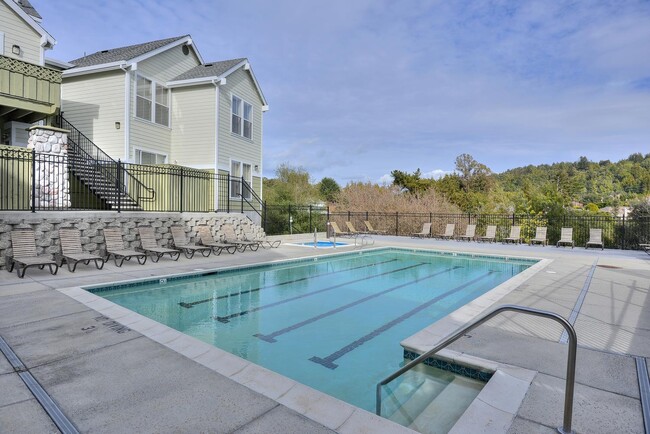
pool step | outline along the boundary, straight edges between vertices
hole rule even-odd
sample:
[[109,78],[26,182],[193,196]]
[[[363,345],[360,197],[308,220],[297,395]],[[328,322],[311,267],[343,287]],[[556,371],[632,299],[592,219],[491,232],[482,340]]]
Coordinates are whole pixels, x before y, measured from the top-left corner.
[[446,434],[458,420],[476,397],[485,384],[482,382],[458,375],[454,380],[445,387],[415,419],[409,427],[410,428],[421,433],[430,434]]
[[449,382],[439,378],[425,378],[414,388],[409,388],[409,382],[404,382],[397,388],[393,394],[397,399],[406,399],[402,405],[397,405],[394,411],[387,417],[391,420],[404,426],[410,426],[413,422],[431,402],[431,400],[446,388]]

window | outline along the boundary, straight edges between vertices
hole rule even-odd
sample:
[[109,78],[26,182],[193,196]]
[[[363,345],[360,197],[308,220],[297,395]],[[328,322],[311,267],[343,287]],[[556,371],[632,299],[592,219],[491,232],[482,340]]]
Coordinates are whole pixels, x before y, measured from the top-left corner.
[[165,164],[166,162],[167,156],[163,154],[159,154],[145,151],[139,149],[135,149],[135,160],[136,164],[154,165],[157,164]]
[[138,75],[136,81],[136,117],[146,120],[154,122],[161,125],[169,126],[169,90],[161,85],[143,77]]
[[233,95],[231,108],[232,114],[231,129],[232,133],[251,139],[252,139],[252,105]]
[[[244,199],[250,199],[252,195],[251,193],[252,175],[251,164],[243,163],[239,161],[231,160],[231,169],[230,173],[231,179],[231,183],[230,194],[231,198],[238,198],[243,194]],[[242,177],[247,186],[243,188],[241,184]]]

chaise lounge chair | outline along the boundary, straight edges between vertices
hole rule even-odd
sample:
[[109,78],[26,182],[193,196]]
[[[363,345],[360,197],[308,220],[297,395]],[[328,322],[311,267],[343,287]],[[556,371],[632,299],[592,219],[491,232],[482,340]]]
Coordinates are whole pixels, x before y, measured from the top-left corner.
[[536,233],[535,237],[530,240],[529,245],[537,244],[538,243],[542,244],[542,246],[546,246],[548,244],[547,233],[547,227],[537,227],[536,229]]
[[237,238],[237,236],[232,225],[228,224],[224,224],[221,229],[224,234],[224,242],[237,245],[237,251],[244,252],[247,247],[248,247],[250,251],[257,251],[259,248],[259,243],[252,241],[241,240]]
[[106,247],[104,256],[106,261],[110,260],[111,256],[112,256],[117,267],[122,267],[124,260],[129,261],[134,257],[136,258],[139,264],[144,265],[147,259],[147,254],[131,249],[124,249],[121,228],[114,228],[105,228],[103,231]]
[[470,241],[474,239],[475,237],[476,224],[471,224],[467,226],[465,235],[459,235],[457,236],[458,240],[465,240]]
[[639,246],[643,251],[650,255],[650,244],[642,243],[640,243]]
[[561,245],[571,245],[572,249],[574,248],[575,244],[573,240],[573,228],[562,228],[561,231],[561,235],[560,240],[556,243],[556,247],[559,247]]
[[103,257],[85,252],[84,253],[81,241],[81,230],[69,228],[70,229],[59,229],[59,233],[61,248],[61,252],[58,257],[59,266],[63,266],[64,261],[66,263],[69,271],[74,272],[79,262],[87,265],[93,260],[97,269],[102,269],[106,260]]
[[585,245],[585,249],[587,249],[591,246],[600,246],[602,251],[603,249],[604,251],[604,244],[602,240],[602,229],[591,229],[590,227],[590,234],[589,239]]
[[366,226],[368,233],[372,234],[381,235],[386,235],[387,233],[387,231],[383,230],[374,229],[372,225],[368,220],[364,221],[364,225]]
[[351,221],[347,221],[345,222],[347,227],[350,232],[351,233],[355,235],[365,235],[368,233],[356,230],[354,226]]
[[12,272],[15,266],[18,278],[23,278],[27,268],[31,266],[37,266],[41,270],[47,265],[51,274],[56,275],[59,267],[56,261],[52,260],[50,255],[37,256],[36,249],[35,232],[30,229],[23,230],[12,230],[11,235],[13,255],[6,255],[6,266],[8,272]]
[[454,237],[455,225],[455,224],[451,223],[453,224],[447,224],[444,233],[434,235],[435,238],[446,239],[451,239]]
[[197,228],[201,245],[211,248],[216,255],[220,255],[223,250],[226,250],[228,253],[233,254],[237,251],[237,245],[229,243],[218,242],[214,240],[213,236],[210,229],[207,225],[201,225],[197,227]]
[[491,243],[496,241],[496,234],[497,226],[495,225],[490,225],[488,226],[487,226],[485,235],[477,237],[477,240],[480,241],[484,242],[488,241]]
[[520,237],[521,227],[519,226],[512,226],[511,229],[509,237],[503,239],[503,244],[507,243],[512,242],[516,244],[520,244],[521,242],[521,235]]
[[197,251],[201,253],[203,257],[208,257],[212,252],[212,248],[207,246],[202,246],[194,244],[189,243],[186,237],[185,231],[183,227],[179,226],[172,226],[171,229],[173,244],[174,248],[183,252],[186,258],[191,259]]
[[412,234],[412,238],[420,238],[431,237],[431,228],[432,224],[430,223],[424,223],[423,226],[422,231],[415,233]]
[[342,237],[354,237],[355,235],[354,233],[348,232],[341,231],[341,230],[336,222],[332,221],[331,220],[330,225],[330,226],[335,236]]
[[250,225],[244,224],[243,229],[244,237],[246,241],[253,241],[258,243],[263,249],[270,248],[278,248],[281,243],[281,240],[268,240],[266,234],[260,236],[254,233]]
[[181,251],[164,247],[159,247],[156,241],[153,227],[139,227],[138,230],[140,236],[141,246],[141,250],[145,253],[151,256],[151,260],[156,263],[165,255],[169,255],[172,260],[176,261],[179,259]]

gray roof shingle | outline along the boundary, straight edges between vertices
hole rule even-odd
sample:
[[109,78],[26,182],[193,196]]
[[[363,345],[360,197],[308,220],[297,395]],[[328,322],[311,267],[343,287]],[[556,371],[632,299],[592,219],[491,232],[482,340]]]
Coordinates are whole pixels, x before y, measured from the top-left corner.
[[190,35],[184,35],[175,37],[154,41],[106,50],[102,50],[80,58],[68,62],[78,67],[83,67],[92,66],[121,61],[126,61],[130,60],[157,49]]
[[175,81],[193,79],[211,77],[218,77],[222,74],[243,61],[248,60],[245,58],[238,58],[229,60],[213,62],[208,62],[202,65],[199,65],[179,75],[170,81]]
[[28,0],[15,0],[18,5],[22,8],[24,12],[33,17],[37,19],[42,19],[42,17],[31,4]]

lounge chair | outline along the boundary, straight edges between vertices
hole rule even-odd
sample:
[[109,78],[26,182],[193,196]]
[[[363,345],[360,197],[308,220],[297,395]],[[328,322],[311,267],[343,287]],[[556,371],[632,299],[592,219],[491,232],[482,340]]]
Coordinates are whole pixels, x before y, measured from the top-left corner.
[[243,225],[243,229],[244,237],[246,241],[253,241],[258,243],[261,247],[265,248],[277,248],[281,244],[281,240],[268,240],[266,235],[264,232],[261,236],[254,233],[250,225]]
[[573,228],[562,228],[561,231],[561,235],[560,240],[556,243],[556,247],[559,247],[561,245],[571,245],[572,249],[573,247],[574,249],[575,243],[573,239]]
[[362,235],[367,234],[367,232],[359,231],[355,229],[354,225],[349,221],[347,221],[345,222],[347,227],[350,232],[351,233],[355,235]]
[[537,227],[536,229],[536,233],[535,237],[530,240],[529,245],[540,243],[542,246],[546,246],[548,244],[547,233],[547,227]]
[[252,241],[241,240],[237,238],[237,236],[232,225],[228,224],[224,224],[221,229],[224,234],[224,242],[237,245],[237,251],[244,252],[247,247],[252,251],[257,251],[259,247],[259,243]]
[[368,233],[372,234],[381,235],[386,235],[387,233],[387,231],[383,230],[374,229],[372,225],[368,220],[364,221],[364,225],[366,226]]
[[453,224],[447,224],[444,233],[434,235],[434,237],[442,239],[451,239],[454,237],[455,225],[455,224],[451,223]]
[[497,226],[495,225],[491,225],[487,226],[485,235],[477,237],[477,240],[483,242],[488,241],[491,243],[496,241],[496,234]]
[[189,243],[186,237],[185,231],[183,227],[179,226],[172,226],[171,230],[174,248],[183,252],[186,258],[191,259],[197,251],[201,253],[203,257],[208,257],[212,252],[212,248],[207,246],[202,246],[194,244]]
[[152,261],[157,262],[165,255],[169,255],[170,259],[176,261],[179,259],[181,251],[164,247],[159,247],[156,241],[153,227],[139,227],[138,230],[140,237],[142,251],[150,256]]
[[226,250],[228,253],[233,254],[237,251],[237,245],[229,243],[219,242],[215,241],[211,232],[210,228],[206,225],[201,225],[197,227],[197,228],[201,245],[211,248],[216,255],[220,255],[223,250]]
[[640,243],[639,246],[643,251],[650,255],[650,244]]
[[589,239],[585,245],[585,249],[587,249],[591,246],[600,246],[602,251],[603,249],[604,251],[604,244],[602,240],[602,229],[591,229],[590,227],[590,232]]
[[335,236],[344,237],[354,237],[355,235],[354,233],[348,232],[341,231],[341,230],[336,222],[332,221],[331,220],[330,225],[330,226]]
[[430,223],[424,223],[423,226],[422,230],[420,232],[414,233],[412,234],[412,238],[420,238],[431,237],[431,228],[432,224]]
[[27,268],[33,266],[38,266],[41,270],[47,265],[51,274],[56,275],[59,267],[56,261],[52,259],[50,255],[37,255],[36,250],[35,232],[30,229],[23,230],[12,230],[11,235],[13,255],[6,255],[6,266],[8,272],[12,272],[15,266],[18,278],[23,278]]
[[59,235],[61,247],[61,252],[58,256],[59,266],[63,266],[63,262],[67,263],[68,270],[71,272],[75,272],[77,266],[80,262],[87,265],[93,260],[97,269],[102,269],[104,265],[105,261],[104,257],[84,252],[81,242],[81,232],[77,229],[68,228],[68,229],[59,229]]
[[471,224],[466,226],[466,233],[463,235],[459,235],[457,236],[458,240],[465,240],[470,241],[474,239],[475,237],[476,224]]
[[103,229],[103,233],[106,245],[105,252],[105,260],[108,261],[112,256],[117,267],[122,267],[124,260],[129,261],[134,257],[136,258],[139,264],[144,265],[147,259],[147,254],[131,249],[124,249],[124,246],[122,236],[122,229],[114,227],[116,228],[107,228]]
[[519,226],[511,226],[511,229],[510,234],[508,237],[503,239],[503,243],[507,243],[512,242],[517,244],[521,243],[521,237],[520,235],[521,231],[521,227]]

